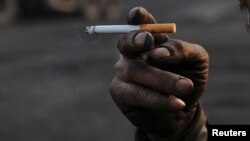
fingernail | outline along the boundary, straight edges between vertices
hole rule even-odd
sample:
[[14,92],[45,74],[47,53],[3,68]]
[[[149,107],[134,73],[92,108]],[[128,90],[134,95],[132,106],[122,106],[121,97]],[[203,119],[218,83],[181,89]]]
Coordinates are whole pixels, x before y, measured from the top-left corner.
[[151,52],[151,56],[155,59],[158,59],[167,57],[171,56],[171,55],[170,51],[166,48],[162,48],[164,47],[155,49]]
[[140,32],[142,33],[138,33],[134,39],[134,44],[139,47],[142,47],[143,50],[149,50],[152,44],[152,38],[149,37],[152,36],[150,33]]
[[193,88],[193,82],[191,80],[184,78],[182,78],[178,80],[175,84],[175,88],[178,93],[183,95],[187,95],[190,94]]
[[171,96],[171,105],[174,110],[181,110],[186,106],[185,102],[178,98],[174,96]]

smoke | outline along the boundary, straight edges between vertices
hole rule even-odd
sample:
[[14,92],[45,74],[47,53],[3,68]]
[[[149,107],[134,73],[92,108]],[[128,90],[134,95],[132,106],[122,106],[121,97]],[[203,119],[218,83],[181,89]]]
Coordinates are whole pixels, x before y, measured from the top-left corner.
[[102,40],[102,36],[100,35],[93,35],[95,34],[90,35],[85,32],[84,28],[80,29],[76,32],[76,39],[77,39],[76,43],[81,46],[84,45],[86,47],[92,47],[98,45]]

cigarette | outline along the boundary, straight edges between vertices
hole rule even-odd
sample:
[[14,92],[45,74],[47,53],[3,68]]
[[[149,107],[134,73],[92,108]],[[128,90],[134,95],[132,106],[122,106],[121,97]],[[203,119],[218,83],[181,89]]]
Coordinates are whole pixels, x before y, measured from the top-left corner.
[[164,23],[162,24],[151,24],[133,25],[105,25],[91,26],[87,26],[85,32],[89,34],[122,34],[127,33],[133,31],[147,31],[153,33],[175,33],[176,31],[176,24],[174,23]]

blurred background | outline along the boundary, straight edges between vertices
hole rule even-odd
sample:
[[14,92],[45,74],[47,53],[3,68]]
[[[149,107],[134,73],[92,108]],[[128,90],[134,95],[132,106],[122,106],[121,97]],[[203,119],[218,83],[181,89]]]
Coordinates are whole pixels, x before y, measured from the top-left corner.
[[211,61],[209,83],[207,91],[202,99],[206,114],[210,123],[225,124],[250,124],[250,98],[249,94],[250,80],[250,59],[249,55],[250,49],[250,35],[245,30],[245,15],[239,8],[238,0],[209,0],[205,1],[195,0],[168,0],[162,1],[142,0],[125,1],[110,0],[0,0],[0,7],[0,136],[0,141],[97,141],[101,140],[114,141],[133,141],[134,128],[119,111],[109,96],[108,90],[112,75],[112,69],[119,56],[116,49],[117,35],[91,36],[84,35],[84,25],[101,24],[124,24],[129,10],[136,6],[143,6],[153,13],[159,22],[177,22],[178,33],[170,36],[199,44],[206,48],[210,55]]

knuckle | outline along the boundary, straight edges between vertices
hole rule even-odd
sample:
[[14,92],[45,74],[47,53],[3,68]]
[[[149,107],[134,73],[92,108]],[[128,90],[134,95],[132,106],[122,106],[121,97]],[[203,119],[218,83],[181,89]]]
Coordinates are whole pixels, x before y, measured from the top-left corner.
[[113,68],[115,75],[118,71],[119,73],[122,69],[123,71],[123,64],[124,64],[122,60],[123,59],[119,59],[116,63]]
[[178,57],[183,59],[179,61],[182,61],[188,58],[189,57],[198,57],[199,59],[200,60],[204,62],[204,63],[208,63],[209,61],[209,56],[206,50],[201,45],[197,44],[190,43],[180,40],[174,40],[176,39],[172,40],[171,38],[170,43],[175,48],[172,50],[176,50],[176,54],[174,55],[180,56]]
[[127,80],[128,78],[128,72],[127,74],[128,68],[128,62],[127,64],[123,58],[119,58],[121,59],[114,65],[113,72],[114,77],[116,77],[122,80]]
[[153,93],[149,90],[142,87],[139,87],[137,90],[135,97],[135,99],[138,103],[141,106],[145,108],[148,108],[156,106],[156,103],[160,101],[158,101],[158,97],[157,95],[153,96],[152,95]]
[[132,77],[138,72],[138,68],[137,64],[139,65],[139,63],[137,63],[139,61],[135,60],[131,60],[127,62],[125,66],[126,66],[124,70],[124,71],[127,75]]
[[176,50],[177,48],[179,52],[183,52],[184,51],[184,47],[185,47],[183,43],[183,41],[179,40],[173,40],[174,42],[173,41],[175,48],[176,46]]
[[113,71],[113,75],[121,80],[125,82],[133,82],[142,80],[142,77],[146,78],[148,77],[148,73],[151,71],[149,66],[144,61],[140,60],[131,60],[127,58],[121,57],[119,61],[115,64]]
[[145,101],[145,93],[146,91],[141,87],[139,87],[136,92],[135,96],[135,100],[137,101],[139,105],[143,105],[142,102]]
[[206,60],[209,60],[209,55],[205,49],[205,48],[200,45],[196,44],[194,44],[195,47],[199,49],[201,55],[201,59],[202,58]]
[[133,81],[131,80],[141,79],[141,78],[146,76],[146,74],[150,71],[149,67],[144,61],[140,60],[136,60],[129,62],[126,69],[125,68],[126,72],[126,73],[129,79],[129,80]]
[[141,87],[139,87],[136,92],[135,98],[136,100],[140,100],[144,93],[144,89]]
[[133,54],[135,48],[133,47],[135,46],[134,43],[134,39],[139,32],[140,31],[133,31],[131,32],[130,32],[124,35],[119,38],[117,47],[119,51],[123,54]]
[[206,48],[204,48],[200,45],[196,44],[192,44],[195,49],[197,53],[197,58],[199,58],[197,61],[198,67],[199,65],[201,70],[206,70],[208,68],[209,64],[209,55],[205,49]]
[[111,83],[109,88],[109,92],[113,100],[117,103],[121,103],[121,102],[123,98],[122,97],[122,93],[121,95],[123,87],[122,83],[123,85],[122,81],[120,81],[116,78],[114,77]]
[[130,64],[129,62],[126,68],[127,69],[124,69],[126,75],[129,81],[133,80],[135,76],[136,78],[138,71],[138,69],[134,62],[130,62]]
[[182,41],[180,40],[170,39],[167,43],[167,47],[173,56],[174,56],[175,60],[174,62],[178,63],[182,62],[185,57],[184,46]]
[[115,64],[114,69],[114,76],[115,76],[122,80],[126,82],[129,82],[133,80],[137,75],[140,72],[141,68],[140,70],[141,63],[140,63],[136,60],[132,60],[125,58],[121,57],[121,59]]
[[124,48],[124,43],[126,40],[125,36],[127,35],[123,35],[121,36],[120,36],[117,43],[117,47],[120,52],[123,52]]
[[116,100],[120,98],[118,98],[119,96],[120,91],[119,93],[120,90],[120,82],[116,80],[118,79],[114,78],[113,77],[113,81],[112,79],[109,89],[109,92],[111,96],[114,101],[118,101]]

